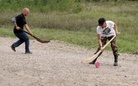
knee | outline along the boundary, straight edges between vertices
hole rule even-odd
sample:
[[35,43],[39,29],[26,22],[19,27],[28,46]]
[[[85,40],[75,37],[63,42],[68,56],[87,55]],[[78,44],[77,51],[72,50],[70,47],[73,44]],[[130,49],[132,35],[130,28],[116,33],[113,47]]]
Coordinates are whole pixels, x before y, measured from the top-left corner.
[[29,41],[29,37],[25,37],[24,40],[25,41]]

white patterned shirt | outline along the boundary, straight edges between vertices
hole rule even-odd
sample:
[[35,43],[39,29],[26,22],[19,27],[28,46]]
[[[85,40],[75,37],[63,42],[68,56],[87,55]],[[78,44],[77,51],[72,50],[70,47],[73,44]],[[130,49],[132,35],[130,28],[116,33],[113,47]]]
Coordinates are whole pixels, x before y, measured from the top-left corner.
[[112,21],[106,21],[106,27],[104,28],[100,27],[102,26],[97,26],[97,34],[99,34],[103,37],[109,37],[117,34],[115,34],[114,25],[115,23]]

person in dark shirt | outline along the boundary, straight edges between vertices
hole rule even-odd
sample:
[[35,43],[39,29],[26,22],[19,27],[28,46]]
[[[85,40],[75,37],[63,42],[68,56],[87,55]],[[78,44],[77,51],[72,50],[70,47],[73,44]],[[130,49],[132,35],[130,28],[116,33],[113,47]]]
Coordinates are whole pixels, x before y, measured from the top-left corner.
[[28,8],[24,8],[22,13],[17,16],[13,18],[12,17],[12,21],[14,24],[14,28],[13,33],[14,31],[15,36],[19,38],[20,39],[11,45],[11,49],[16,52],[16,49],[15,48],[19,46],[23,43],[25,42],[25,54],[31,54],[32,52],[31,53],[29,47],[30,41],[29,43],[29,38],[25,32],[23,32],[24,27],[25,27],[27,31],[31,34],[33,34],[30,29],[28,25],[27,24],[25,17],[26,16],[28,15],[30,11],[29,10]]

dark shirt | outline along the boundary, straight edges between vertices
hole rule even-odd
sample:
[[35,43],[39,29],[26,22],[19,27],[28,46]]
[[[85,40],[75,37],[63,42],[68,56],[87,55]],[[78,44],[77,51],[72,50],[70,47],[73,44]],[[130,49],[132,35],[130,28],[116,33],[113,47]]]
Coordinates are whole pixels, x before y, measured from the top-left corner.
[[[23,14],[23,13],[15,17],[17,26],[19,26],[22,30],[24,26],[26,23],[27,25],[25,17]],[[15,26],[14,29],[14,33],[20,33],[24,31],[21,30],[17,30]]]

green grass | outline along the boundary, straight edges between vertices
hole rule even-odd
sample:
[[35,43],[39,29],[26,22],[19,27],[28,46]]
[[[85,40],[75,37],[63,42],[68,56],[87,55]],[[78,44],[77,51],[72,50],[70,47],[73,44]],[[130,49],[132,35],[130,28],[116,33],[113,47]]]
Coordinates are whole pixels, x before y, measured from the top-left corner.
[[[31,29],[34,34],[38,37],[42,39],[51,40],[58,40],[63,41],[67,43],[78,45],[85,48],[90,49],[94,48],[96,51],[96,49],[98,46],[97,37],[97,33],[96,35],[95,29],[90,30],[92,31],[85,30],[73,31],[57,29],[53,29],[39,28],[33,28]],[[137,54],[138,52],[138,40],[134,40],[137,39],[137,35],[135,34],[131,34],[131,36],[126,34],[122,34],[124,33],[120,34],[117,38],[117,43],[119,51],[119,52],[124,53],[130,53]],[[15,37],[12,31],[12,27],[11,26],[9,27],[0,28],[0,37],[11,37],[15,38]],[[107,50],[111,50],[110,46],[109,46],[105,49]],[[29,38],[33,39],[32,37]]]
[[[48,6],[43,5],[35,7],[36,6],[30,5],[29,8],[31,12],[27,17],[26,17],[28,25],[30,26],[32,30],[36,35],[37,36],[44,39],[48,39],[65,41],[65,42],[81,46],[87,48],[87,49],[96,48],[98,47],[96,31],[97,24],[97,20],[101,17],[105,17],[107,20],[111,20],[115,22],[118,26],[118,30],[122,33],[118,36],[117,41],[117,43],[119,48],[119,52],[133,53],[138,54],[138,34],[137,36],[138,31],[137,26],[138,28],[138,6],[137,1],[127,2],[129,1],[123,0],[118,0],[117,2],[109,1],[110,2],[103,1],[105,2],[80,3],[78,4],[80,4],[77,9],[77,7],[76,3],[71,3],[73,7],[69,9],[62,11],[58,10],[54,10],[50,11],[48,7]],[[22,9],[25,6],[21,4],[17,4],[22,6],[16,9],[15,8],[13,4],[9,4],[7,5],[1,5],[0,22],[0,36],[3,37],[15,37],[13,33],[12,32],[13,26],[12,28],[11,18],[21,13]],[[111,50],[109,46],[108,45],[107,50]],[[78,11],[76,12],[72,11],[74,10]],[[81,11],[79,8],[82,8]],[[75,10],[79,9],[79,11]],[[14,3],[16,2],[11,2]],[[13,8],[15,9],[10,9]]]

